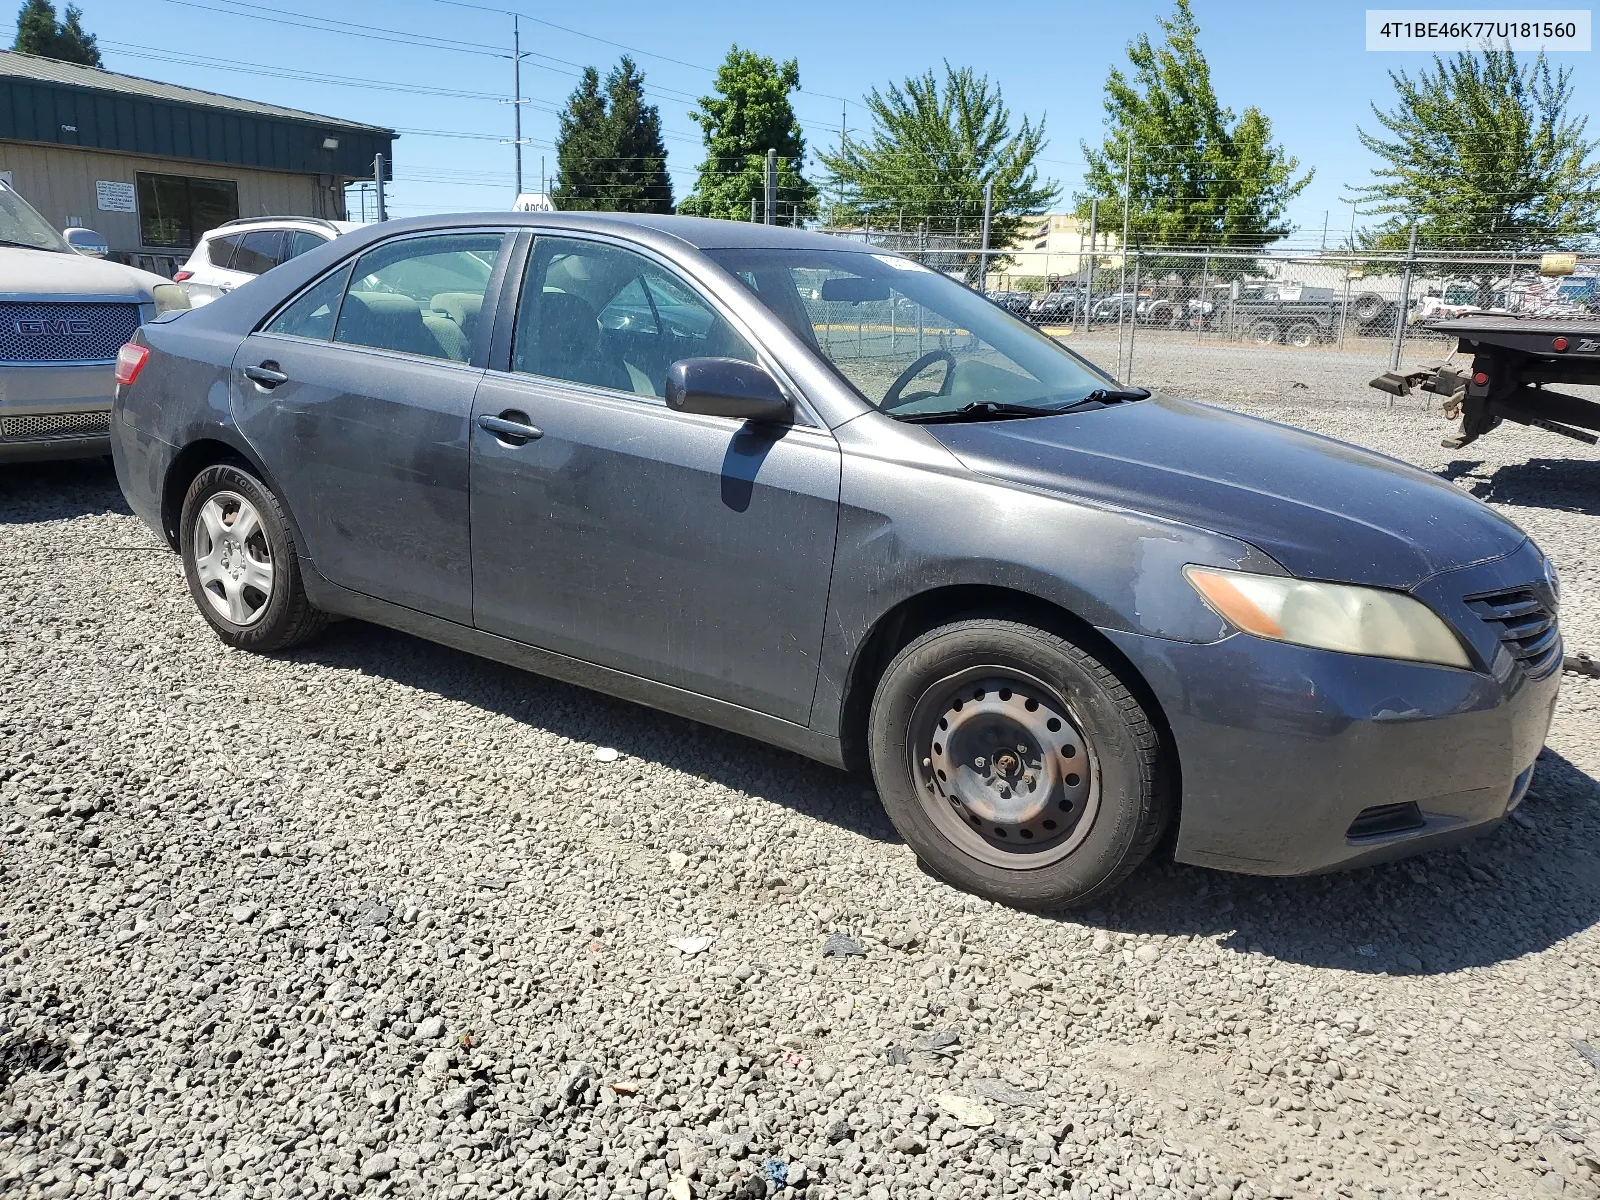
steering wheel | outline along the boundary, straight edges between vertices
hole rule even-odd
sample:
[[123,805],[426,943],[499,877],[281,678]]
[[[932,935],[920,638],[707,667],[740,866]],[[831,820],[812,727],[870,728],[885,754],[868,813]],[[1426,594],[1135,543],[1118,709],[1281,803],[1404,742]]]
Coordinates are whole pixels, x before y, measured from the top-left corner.
[[[930,396],[946,394],[958,362],[949,351],[941,348],[927,352],[915,360],[898,376],[885,394],[879,409],[891,410]],[[922,391],[903,398],[900,393],[919,374],[933,364],[942,360],[948,365],[943,382],[937,391]]]

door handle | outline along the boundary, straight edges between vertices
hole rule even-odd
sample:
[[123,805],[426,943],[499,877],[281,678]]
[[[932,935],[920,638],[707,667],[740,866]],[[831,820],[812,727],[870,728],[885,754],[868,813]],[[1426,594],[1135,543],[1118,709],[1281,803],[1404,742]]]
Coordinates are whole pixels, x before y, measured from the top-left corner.
[[480,428],[495,435],[499,439],[514,446],[519,446],[543,436],[543,431],[530,423],[526,414],[516,410],[506,410],[497,416],[481,415],[476,419]]
[[277,369],[277,364],[269,360],[256,366],[249,366],[244,369],[244,374],[263,388],[269,389],[288,381],[288,375]]

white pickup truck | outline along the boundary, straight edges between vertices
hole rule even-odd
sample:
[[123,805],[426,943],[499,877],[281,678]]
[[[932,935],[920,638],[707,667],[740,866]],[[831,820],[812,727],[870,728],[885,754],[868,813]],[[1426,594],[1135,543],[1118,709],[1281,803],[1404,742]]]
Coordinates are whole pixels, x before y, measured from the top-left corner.
[[105,242],[87,230],[70,230],[65,238],[5,183],[0,182],[0,463],[107,455],[114,365],[118,350],[142,323],[165,311],[190,307],[184,289],[158,275],[104,260]]

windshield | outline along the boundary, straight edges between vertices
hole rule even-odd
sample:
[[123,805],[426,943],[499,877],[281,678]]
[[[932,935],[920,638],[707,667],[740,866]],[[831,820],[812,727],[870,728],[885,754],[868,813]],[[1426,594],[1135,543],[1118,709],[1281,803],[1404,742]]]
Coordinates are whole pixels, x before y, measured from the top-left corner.
[[44,250],[71,252],[70,248],[61,236],[19,195],[4,183],[0,183],[0,243]]
[[988,405],[1052,410],[1116,386],[1111,380],[1054,342],[951,278],[898,257],[863,251],[729,248],[706,250],[708,255],[740,279],[869,402],[895,417],[916,418]]

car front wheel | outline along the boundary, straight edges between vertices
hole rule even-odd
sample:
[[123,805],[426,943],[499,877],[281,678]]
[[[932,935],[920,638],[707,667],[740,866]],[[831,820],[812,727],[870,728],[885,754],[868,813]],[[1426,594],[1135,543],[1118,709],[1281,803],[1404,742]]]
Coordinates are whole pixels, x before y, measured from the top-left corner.
[[238,465],[224,463],[206,468],[193,480],[185,496],[180,519],[180,549],[188,587],[202,615],[224,642],[237,648],[263,652],[286,649],[320,632],[328,620],[306,597],[289,527],[278,499],[258,478]]
[[914,640],[897,655],[879,683],[871,710],[868,753],[880,795],[897,829],[931,872],[957,886],[1009,904],[1053,909],[1087,902],[1112,889],[1150,853],[1166,826],[1169,804],[1162,777],[1160,737],[1142,705],[1112,670],[1074,642],[1023,623],[976,618],[937,628]]

